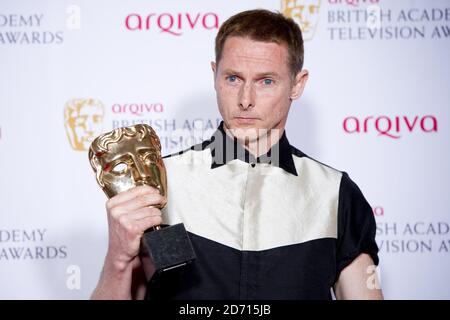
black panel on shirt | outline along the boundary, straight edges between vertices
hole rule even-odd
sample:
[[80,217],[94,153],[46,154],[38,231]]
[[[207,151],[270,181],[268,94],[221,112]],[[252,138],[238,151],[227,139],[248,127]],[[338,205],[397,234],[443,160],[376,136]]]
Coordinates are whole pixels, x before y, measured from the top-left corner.
[[148,287],[147,298],[152,300],[165,299],[197,300],[208,299],[220,300],[224,299],[231,300],[239,299],[250,300],[272,300],[317,299],[326,300],[331,299],[330,288],[333,284],[336,267],[335,260],[336,239],[328,238],[314,240],[299,244],[291,245],[260,251],[240,251],[194,234],[188,233],[198,258],[188,266],[172,270],[151,282]]
[[340,184],[338,211],[338,231],[337,254],[337,269],[336,276],[338,277],[341,271],[355,259],[360,253],[367,253],[372,257],[374,264],[378,265],[378,247],[375,241],[376,225],[372,209],[360,190],[356,184],[349,178],[348,174],[344,172]]

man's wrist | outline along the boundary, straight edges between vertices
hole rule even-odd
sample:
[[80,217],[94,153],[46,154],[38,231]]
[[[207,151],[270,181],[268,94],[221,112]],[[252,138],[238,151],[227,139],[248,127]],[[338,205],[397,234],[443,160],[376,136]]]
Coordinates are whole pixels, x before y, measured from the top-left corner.
[[109,253],[106,255],[105,262],[105,268],[107,268],[111,273],[116,274],[122,274],[132,270],[132,263],[133,259],[129,260],[122,258],[118,257],[115,255]]

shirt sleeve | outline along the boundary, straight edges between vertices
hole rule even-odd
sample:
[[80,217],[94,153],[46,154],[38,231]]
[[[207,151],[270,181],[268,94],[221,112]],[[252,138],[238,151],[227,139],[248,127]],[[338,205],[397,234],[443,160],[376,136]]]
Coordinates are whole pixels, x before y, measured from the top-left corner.
[[378,265],[378,247],[375,240],[376,226],[374,215],[371,207],[356,184],[350,178],[344,171],[340,184],[338,210],[338,230],[337,249],[336,253],[337,257],[337,268],[336,279],[338,279],[340,272],[362,253],[368,253],[372,258],[375,265]]

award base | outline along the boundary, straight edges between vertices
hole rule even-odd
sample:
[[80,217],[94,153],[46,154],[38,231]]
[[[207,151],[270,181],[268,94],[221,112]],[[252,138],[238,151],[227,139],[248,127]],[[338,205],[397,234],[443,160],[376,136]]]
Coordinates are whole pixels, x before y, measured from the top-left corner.
[[146,277],[147,281],[150,281],[152,277],[157,276],[163,272],[189,264],[195,259],[195,253],[194,251],[186,230],[183,223],[169,226],[161,226],[161,229],[157,230],[149,230],[144,233],[141,242],[141,259]]

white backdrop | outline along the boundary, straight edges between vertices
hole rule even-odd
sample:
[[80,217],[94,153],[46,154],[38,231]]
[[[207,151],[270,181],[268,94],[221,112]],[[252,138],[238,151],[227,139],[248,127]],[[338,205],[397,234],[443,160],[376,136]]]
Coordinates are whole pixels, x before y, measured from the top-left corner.
[[[374,209],[378,227],[377,240],[380,247],[380,274],[386,299],[450,299],[450,224],[448,203],[450,180],[449,110],[450,94],[450,0],[296,0],[283,4],[280,0],[250,1],[164,1],[0,0],[0,299],[87,299],[93,290],[99,275],[107,245],[105,197],[97,185],[82,140],[119,126],[142,122],[153,125],[162,139],[164,155],[183,149],[215,128],[220,120],[216,105],[210,63],[214,58],[214,38],[221,23],[234,13],[258,7],[288,12],[286,5],[305,29],[305,66],[311,73],[303,97],[293,105],[286,129],[290,142],[309,155],[338,169],[347,171],[360,187]],[[175,133],[183,128],[191,130],[191,139]]]

